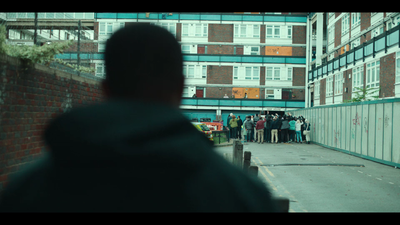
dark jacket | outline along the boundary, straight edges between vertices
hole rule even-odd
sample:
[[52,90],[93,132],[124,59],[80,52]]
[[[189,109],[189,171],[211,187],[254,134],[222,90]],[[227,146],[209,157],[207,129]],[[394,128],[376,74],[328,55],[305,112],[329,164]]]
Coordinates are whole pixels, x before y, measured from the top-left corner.
[[287,119],[283,119],[285,120],[282,120],[281,129],[289,129],[290,128],[289,121]]
[[306,124],[308,123],[304,123],[304,129],[308,131],[312,130],[311,129],[311,124],[310,123]]
[[241,128],[241,127],[243,124],[242,119],[238,119],[237,122],[239,128]]
[[247,118],[244,124],[245,124],[245,129],[252,130],[255,126],[254,122],[249,118]]
[[[179,110],[166,106],[147,103],[118,101],[114,100],[100,104],[77,108],[58,117],[50,123],[44,134],[44,139],[49,149],[40,160],[36,161],[28,168],[17,173],[15,177],[11,178],[0,200],[0,212],[151,212],[260,212],[275,211],[275,205],[271,200],[271,195],[265,186],[257,177],[247,174],[227,161],[213,149],[207,138],[194,127]],[[144,116],[152,118],[151,120],[137,120]]]
[[274,120],[276,121],[272,121],[271,126],[271,130],[274,129],[279,129],[280,128],[279,121],[280,120]]
[[269,129],[271,128],[272,120],[271,118],[267,117],[266,122],[266,128]]

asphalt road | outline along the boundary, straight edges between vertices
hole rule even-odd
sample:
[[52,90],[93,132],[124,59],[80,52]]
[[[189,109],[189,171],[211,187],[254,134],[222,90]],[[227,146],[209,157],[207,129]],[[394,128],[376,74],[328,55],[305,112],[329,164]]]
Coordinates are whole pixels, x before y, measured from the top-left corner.
[[[299,144],[295,143],[285,144],[265,144],[250,143],[244,145],[243,151],[251,151],[251,164],[259,167],[258,176],[272,192],[275,197],[282,197],[290,199],[290,207],[289,212],[400,212],[400,169],[350,155],[345,153],[332,150],[313,144]],[[216,151],[222,154],[234,152],[232,146],[217,147]]]

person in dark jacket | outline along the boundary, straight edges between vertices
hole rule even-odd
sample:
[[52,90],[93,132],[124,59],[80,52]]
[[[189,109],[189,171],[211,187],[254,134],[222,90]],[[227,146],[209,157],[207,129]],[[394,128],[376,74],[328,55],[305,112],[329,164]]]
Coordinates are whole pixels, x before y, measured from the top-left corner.
[[249,142],[253,141],[252,136],[253,136],[253,132],[255,125],[253,121],[250,117],[246,117],[246,122],[244,124],[244,128],[246,129],[247,133],[247,142]]
[[288,141],[288,129],[290,128],[289,123],[289,122],[286,116],[284,116],[282,120],[281,131],[281,135],[282,133],[281,138],[283,143],[287,143]]
[[[214,150],[208,140],[182,113],[180,109],[184,84],[184,78],[182,74],[183,61],[180,45],[169,31],[161,27],[148,24],[135,24],[119,29],[106,41],[105,58],[106,78],[101,83],[105,98],[104,102],[75,108],[59,116],[50,122],[43,135],[48,150],[40,159],[11,178],[0,199],[0,212],[278,212],[277,205],[266,185],[255,176],[247,173],[230,163]],[[143,83],[152,85],[153,91],[145,91],[149,87]],[[143,120],[144,115],[152,120]]]
[[242,132],[241,134],[243,122],[240,117],[239,115],[238,117],[237,123],[238,125],[238,138],[239,140],[242,139]]
[[265,142],[270,143],[271,141],[271,130],[272,116],[268,115],[266,115],[266,119],[265,126],[266,124],[265,131],[265,139],[264,137]]
[[279,136],[278,141],[278,143],[281,143],[282,141],[282,130],[281,132],[282,120],[283,118],[278,116],[276,122],[278,126],[278,138]]
[[277,119],[277,117],[274,117],[272,122],[271,125],[271,143],[274,143],[274,139],[276,144],[277,142],[278,144],[278,130],[280,126],[279,123]]

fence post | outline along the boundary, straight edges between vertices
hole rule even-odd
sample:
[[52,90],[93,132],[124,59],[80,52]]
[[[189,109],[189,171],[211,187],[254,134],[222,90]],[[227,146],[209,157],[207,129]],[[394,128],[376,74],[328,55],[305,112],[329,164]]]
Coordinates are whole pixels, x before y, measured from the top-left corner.
[[241,168],[242,168],[243,154],[243,145],[240,140],[234,140],[233,143],[233,163]]

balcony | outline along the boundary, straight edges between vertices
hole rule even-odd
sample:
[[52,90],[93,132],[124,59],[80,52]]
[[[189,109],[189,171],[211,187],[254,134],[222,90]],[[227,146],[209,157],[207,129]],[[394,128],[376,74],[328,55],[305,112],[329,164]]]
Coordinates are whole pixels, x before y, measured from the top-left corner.
[[209,108],[228,107],[231,109],[234,108],[242,109],[251,108],[292,108],[305,108],[305,100],[286,100],[264,99],[237,99],[215,98],[183,98],[181,102],[181,106],[208,106]]

